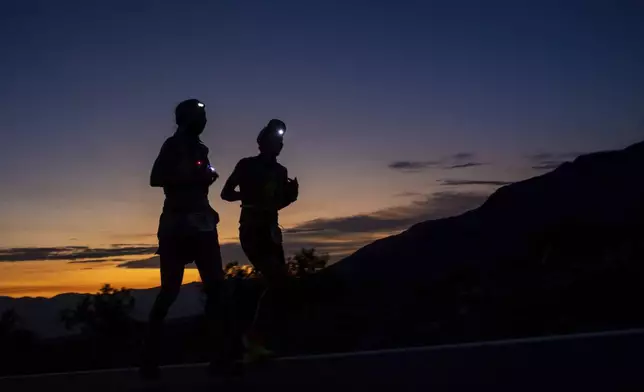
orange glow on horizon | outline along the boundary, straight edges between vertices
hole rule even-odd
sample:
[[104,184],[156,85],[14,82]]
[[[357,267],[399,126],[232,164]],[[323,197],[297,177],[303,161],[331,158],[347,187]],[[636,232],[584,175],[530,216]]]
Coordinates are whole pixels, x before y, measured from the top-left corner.
[[[23,297],[52,297],[62,293],[95,293],[103,284],[108,283],[117,288],[123,287],[138,289],[157,287],[160,283],[159,270],[155,268],[126,269],[117,267],[119,263],[113,262],[80,264],[71,264],[66,261],[31,261],[29,262],[0,263],[0,296]],[[200,280],[197,269],[186,268],[184,276],[184,284]]]
[[[160,280],[158,268],[122,268],[117,265],[130,261],[144,260],[156,256],[153,254],[129,256],[119,256],[113,258],[67,261],[69,260],[52,260],[0,262],[0,296],[21,297],[52,297],[62,293],[95,293],[103,284],[108,283],[117,288],[124,287],[134,289],[158,287]],[[324,246],[321,252],[325,252],[337,260],[350,254],[358,248],[375,240],[397,233],[393,232],[381,232],[377,233],[344,234],[340,233],[331,237],[318,237],[311,235],[310,241]],[[200,281],[198,271],[194,268],[186,268],[183,284]],[[232,237],[221,241],[222,244],[237,243]],[[298,240],[307,240],[308,235],[299,235]],[[245,270],[252,267],[245,265],[239,267]],[[288,235],[285,246],[289,247]]]

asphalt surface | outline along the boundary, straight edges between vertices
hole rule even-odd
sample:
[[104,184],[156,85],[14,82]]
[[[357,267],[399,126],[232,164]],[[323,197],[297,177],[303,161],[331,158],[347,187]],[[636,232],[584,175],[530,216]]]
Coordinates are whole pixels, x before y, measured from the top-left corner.
[[575,335],[444,346],[283,358],[250,370],[241,378],[229,380],[207,378],[204,365],[169,366],[162,369],[162,379],[152,382],[139,379],[134,369],[124,369],[4,378],[0,379],[0,392],[19,391],[130,391],[233,390],[237,391],[276,390],[281,392],[294,391],[327,391],[333,389],[361,391],[369,389],[407,391],[415,390],[434,391],[617,391],[625,390],[644,391],[644,330],[631,330],[595,334]]

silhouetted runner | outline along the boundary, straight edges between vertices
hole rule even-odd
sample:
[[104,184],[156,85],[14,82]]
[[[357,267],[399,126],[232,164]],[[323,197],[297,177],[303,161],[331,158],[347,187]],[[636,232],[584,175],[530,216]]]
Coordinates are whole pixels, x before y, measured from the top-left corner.
[[151,172],[150,183],[151,187],[163,187],[165,200],[159,223],[158,231],[161,283],[161,288],[149,316],[149,328],[144,345],[141,374],[146,377],[157,377],[160,351],[163,346],[162,328],[169,309],[179,294],[186,264],[195,262],[202,280],[207,297],[205,309],[210,334],[208,347],[212,355],[210,371],[217,371],[232,363],[231,355],[233,348],[223,343],[231,340],[222,338],[229,333],[231,304],[224,296],[222,262],[217,230],[219,215],[209,204],[208,195],[209,188],[218,177],[208,158],[208,149],[199,138],[207,123],[205,105],[195,98],[181,102],[175,109],[177,129],[174,135],[168,138],[163,145]]
[[289,180],[287,169],[276,161],[283,147],[283,137],[287,127],[282,121],[273,119],[262,129],[257,138],[260,154],[240,160],[225,184],[221,194],[222,199],[229,201],[241,201],[240,227],[239,229],[241,245],[248,259],[266,280],[268,289],[262,294],[257,307],[255,318],[244,339],[246,351],[244,357],[244,362],[251,362],[273,354],[264,347],[265,334],[270,330],[273,318],[281,319],[288,309],[289,299],[288,293],[292,283],[287,270],[282,243],[282,234],[278,222],[278,211],[296,201],[299,187],[297,179]]

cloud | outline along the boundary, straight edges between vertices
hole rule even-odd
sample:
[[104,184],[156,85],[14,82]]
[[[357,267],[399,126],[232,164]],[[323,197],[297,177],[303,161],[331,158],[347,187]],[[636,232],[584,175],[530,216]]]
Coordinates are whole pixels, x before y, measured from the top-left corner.
[[539,170],[553,170],[557,168],[562,164],[566,162],[567,161],[545,161],[538,164],[532,166],[532,169]]
[[561,159],[573,159],[580,155],[586,154],[582,152],[567,152],[561,153],[547,152],[544,152],[531,155],[528,157],[534,161],[560,160]]
[[506,181],[490,180],[472,180],[450,179],[440,179],[440,184],[444,186],[457,186],[478,185],[501,186],[512,184],[513,182]]
[[527,157],[531,164],[532,169],[537,170],[551,170],[555,169],[564,163],[573,160],[577,157],[586,153],[580,152],[567,152],[561,153],[544,152],[531,155]]
[[[220,245],[222,259],[224,263],[232,261],[238,261],[242,263],[247,262],[247,259],[241,247],[237,241],[232,243],[224,243]],[[140,268],[159,268],[159,256],[154,256],[138,260],[128,261],[118,264],[118,267],[123,268],[131,268],[135,269]],[[195,264],[188,264],[185,268],[196,268]]]
[[400,192],[402,193],[395,194],[394,197],[413,197],[424,196],[424,194],[419,192]]
[[83,260],[89,262],[93,260],[110,258],[122,256],[134,256],[139,255],[152,254],[156,252],[156,246],[115,246],[107,248],[92,248],[85,246],[64,246],[62,247],[41,247],[19,248],[10,248],[0,249],[0,262],[14,262],[27,261],[50,260],[57,260],[78,261]]
[[292,228],[288,228],[283,230],[283,234],[292,234],[311,233],[318,232],[321,230],[315,229],[308,229]]
[[488,197],[490,193],[472,192],[440,192],[428,195],[421,200],[414,201],[407,205],[400,206],[383,209],[370,214],[362,214],[337,218],[312,220],[297,226],[297,228],[310,230],[329,231],[340,233],[367,233],[393,231],[405,229],[414,224],[422,221],[441,218],[459,214],[482,204]]
[[[489,192],[440,192],[432,194],[425,194],[422,199],[412,201],[403,205],[379,210],[369,214],[361,214],[336,218],[312,220],[284,230],[284,246],[286,255],[291,255],[300,249],[313,247],[322,253],[330,253],[332,262],[349,255],[358,249],[378,239],[395,233],[408,228],[414,224],[419,222],[456,215],[479,206],[488,198]],[[236,260],[242,263],[248,263],[239,243],[226,243],[221,246],[222,258],[224,262]],[[125,268],[159,268],[159,258],[155,257],[122,263],[118,267]],[[195,268],[194,264],[189,264],[186,268]]]
[[[369,233],[354,234],[350,233],[324,232],[320,231],[315,233],[302,231],[295,234],[284,234],[284,249],[287,257],[294,254],[303,248],[315,248],[318,252],[330,255],[330,262],[335,262],[349,255],[358,249],[388,234],[376,235]],[[239,243],[222,244],[222,259],[224,264],[233,261],[237,261],[241,264],[249,264]],[[159,256],[155,256],[144,259],[124,262],[118,265],[119,268],[134,269],[159,268],[160,262]],[[197,267],[193,262],[185,266],[189,269],[194,269]]]
[[404,171],[418,171],[430,168],[439,166],[441,162],[439,161],[396,161],[389,164],[388,166],[390,169]]
[[[416,198],[403,205],[386,208],[367,214],[360,214],[336,218],[312,220],[284,230],[284,246],[286,255],[291,255],[303,248],[316,248],[319,252],[330,254],[332,263],[349,255],[358,249],[378,239],[401,231],[419,222],[456,215],[479,206],[487,199],[489,192],[439,192],[425,195],[413,193]],[[120,260],[118,267],[126,269],[159,268],[159,256],[153,256],[158,247],[142,244],[140,245],[121,245],[104,248],[92,248],[85,246],[48,247],[36,248],[18,248],[0,249],[0,261],[8,262],[36,260],[66,260],[72,263],[82,265],[82,269],[90,268],[88,264]],[[220,244],[223,263],[238,261],[243,264],[249,262],[238,242]],[[135,256],[142,255],[141,260],[125,261],[123,256]],[[197,268],[192,262],[186,268]],[[409,197],[413,192],[408,192]]]
[[391,162],[388,166],[390,169],[405,172],[417,172],[430,169],[435,169],[448,170],[475,167],[485,165],[487,164],[485,163],[474,160],[475,156],[473,153],[465,152],[460,152],[444,158],[437,160],[417,161],[419,160],[403,160]]
[[456,164],[449,166],[444,167],[444,169],[457,169],[464,168],[475,167],[485,165],[485,163],[479,162],[466,162],[468,163]]
[[69,264],[83,264],[100,263],[109,261],[110,262],[122,262],[126,260],[127,259],[119,258],[105,258],[101,259],[86,259],[70,261]]
[[[159,268],[160,264],[160,260],[159,256],[152,257],[140,260],[130,261],[119,264],[118,267],[123,268],[135,269],[148,268]],[[195,268],[194,265],[188,265],[187,268]]]

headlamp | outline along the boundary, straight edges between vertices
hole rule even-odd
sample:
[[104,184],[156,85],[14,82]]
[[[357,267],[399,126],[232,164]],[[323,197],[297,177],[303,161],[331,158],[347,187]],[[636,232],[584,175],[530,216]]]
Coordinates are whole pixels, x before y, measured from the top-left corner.
[[[216,171],[214,167],[210,164],[207,164],[205,167],[209,170],[214,173]],[[196,162],[196,164],[200,169],[204,164],[205,162],[200,160]]]

